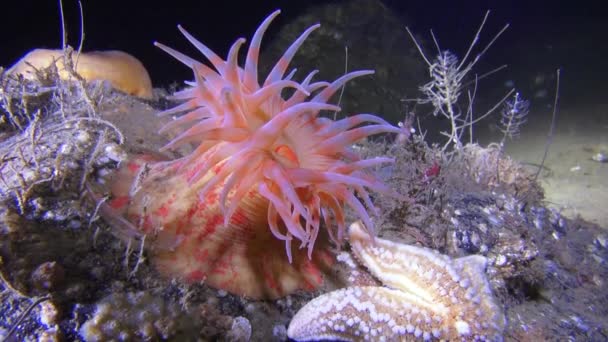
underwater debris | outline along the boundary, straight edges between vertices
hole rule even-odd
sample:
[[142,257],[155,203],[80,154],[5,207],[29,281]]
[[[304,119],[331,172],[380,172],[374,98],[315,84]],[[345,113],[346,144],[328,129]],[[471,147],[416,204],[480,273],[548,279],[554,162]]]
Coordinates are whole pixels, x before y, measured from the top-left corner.
[[607,163],[608,161],[608,154],[605,152],[603,150],[592,155],[591,159],[594,161],[596,161],[602,163]]
[[80,335],[85,341],[130,340],[134,339],[149,340],[159,340],[178,339],[182,336],[196,336],[195,330],[202,324],[200,320],[194,320],[195,315],[189,315],[175,303],[165,301],[162,297],[155,296],[148,292],[139,292],[114,293],[104,298],[97,303],[93,315],[81,327],[79,331]]
[[36,116],[45,111],[48,103],[52,96],[53,87],[52,82],[47,79],[47,75],[40,75],[41,78],[34,81],[25,80],[21,77],[10,76],[5,72],[7,71],[0,66],[0,137],[15,129],[23,131]]
[[[5,137],[0,142],[0,157],[2,161],[0,168],[0,180],[2,187],[0,193],[0,200],[13,200],[22,215],[37,208],[35,203],[31,202],[39,190],[53,192],[76,191],[72,196],[78,196],[90,174],[97,170],[117,164],[124,153],[119,146],[124,142],[124,137],[119,129],[108,121],[101,118],[99,113],[106,107],[114,105],[120,96],[96,82],[88,84],[66,81],[60,78],[57,69],[52,66],[40,70],[35,79],[29,80],[12,75],[2,74],[0,82],[0,113],[4,122],[0,129],[5,131]],[[38,212],[48,215],[54,214],[46,208],[39,208]]]

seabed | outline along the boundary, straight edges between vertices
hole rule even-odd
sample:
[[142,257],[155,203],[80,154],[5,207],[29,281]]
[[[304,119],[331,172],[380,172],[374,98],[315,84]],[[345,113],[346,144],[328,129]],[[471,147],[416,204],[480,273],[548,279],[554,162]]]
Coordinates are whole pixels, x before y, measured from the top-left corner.
[[[185,285],[159,277],[138,240],[129,241],[99,214],[100,200],[87,195],[87,184],[100,184],[128,155],[141,151],[157,151],[168,139],[156,133],[165,122],[154,114],[170,106],[166,91],[157,89],[153,100],[143,100],[115,91],[102,82],[87,83],[61,80],[51,70],[38,81],[28,81],[1,73],[0,85],[0,341],[126,340],[227,341],[287,341],[287,326],[298,310],[315,296],[349,285],[349,266],[338,261],[334,275],[321,290],[314,293],[296,293],[274,301],[251,300],[203,285]],[[504,340],[606,340],[608,336],[608,210],[608,164],[600,157],[608,152],[606,108],[560,108],[560,117],[573,117],[580,111],[597,113],[599,124],[562,121],[550,147],[550,153],[538,178],[534,178],[546,143],[547,119],[529,123],[518,140],[509,143],[504,152],[489,140],[485,146],[469,144],[456,151],[443,152],[415,135],[403,143],[391,137],[361,143],[354,147],[365,156],[385,155],[396,158],[396,163],[373,171],[407,200],[376,196],[378,236],[386,239],[435,249],[452,257],[483,253],[488,259],[487,275],[494,295],[507,318]]]

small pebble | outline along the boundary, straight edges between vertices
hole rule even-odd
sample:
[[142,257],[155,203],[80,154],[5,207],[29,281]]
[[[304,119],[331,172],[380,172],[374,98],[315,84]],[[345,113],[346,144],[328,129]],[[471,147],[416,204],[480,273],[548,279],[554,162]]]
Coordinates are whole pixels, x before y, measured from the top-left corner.
[[54,261],[43,263],[36,268],[31,277],[32,283],[37,289],[47,291],[51,291],[60,287],[63,282],[65,275],[64,268],[58,263]]
[[39,342],[57,342],[64,341],[63,337],[62,339],[62,334],[60,330],[57,326],[55,326],[41,333],[37,340]]
[[272,333],[274,337],[278,340],[282,341],[287,340],[287,329],[285,325],[275,325],[272,330]]
[[39,316],[40,322],[47,327],[50,328],[55,325],[59,323],[60,312],[58,306],[52,301],[48,300],[44,301],[40,304],[40,312]]
[[237,342],[245,342],[249,341],[251,337],[252,329],[251,325],[248,319],[241,316],[239,316],[233,319],[232,325],[226,336],[226,341]]

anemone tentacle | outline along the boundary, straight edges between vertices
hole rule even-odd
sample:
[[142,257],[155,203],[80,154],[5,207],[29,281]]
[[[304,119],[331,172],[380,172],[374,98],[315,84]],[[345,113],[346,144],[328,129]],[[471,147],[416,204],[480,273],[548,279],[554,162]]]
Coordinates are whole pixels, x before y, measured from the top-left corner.
[[376,134],[400,133],[401,129],[372,114],[360,113],[335,121],[324,115],[342,109],[329,101],[345,84],[355,78],[373,74],[372,70],[352,71],[332,81],[316,80],[317,70],[309,71],[302,79],[290,64],[298,50],[320,25],[312,25],[290,44],[264,78],[258,75],[261,42],[269,26],[281,11],[275,11],[262,22],[250,40],[244,63],[239,65],[239,51],[245,48],[245,38],[239,38],[231,46],[224,60],[180,25],[178,30],[207,58],[203,63],[159,42],[155,45],[193,70],[193,79],[171,97],[181,103],[157,114],[174,119],[161,128],[161,133],[171,133],[171,139],[160,151],[190,151],[175,160],[138,163],[134,168],[146,176],[138,181],[138,192],[131,193],[126,216],[146,233],[153,233],[158,243],[172,248],[153,248],[156,266],[168,275],[181,277],[190,282],[204,281],[212,286],[259,298],[275,298],[302,288],[313,289],[322,283],[321,270],[329,271],[331,243],[341,245],[346,229],[346,210],[350,210],[361,219],[370,234],[374,233],[372,193],[389,193],[393,192],[369,171],[395,160],[384,157],[363,159],[352,145],[357,141]]

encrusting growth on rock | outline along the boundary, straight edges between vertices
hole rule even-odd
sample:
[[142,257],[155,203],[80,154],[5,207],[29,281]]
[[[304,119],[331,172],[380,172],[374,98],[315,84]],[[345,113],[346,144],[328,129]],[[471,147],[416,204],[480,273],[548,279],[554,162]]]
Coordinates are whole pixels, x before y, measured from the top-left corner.
[[[115,88],[125,93],[148,99],[152,98],[153,94],[152,82],[144,65],[135,57],[125,52],[116,50],[100,51],[92,51],[78,54],[74,52],[68,53],[62,50],[34,49],[25,55],[8,70],[8,74],[19,74],[28,79],[33,79],[37,70],[41,70],[56,64],[59,77],[67,80],[71,75],[68,69],[72,67],[74,72],[87,81],[100,80],[106,80]],[[65,62],[68,57],[68,63]],[[66,66],[69,62],[70,66]]]

